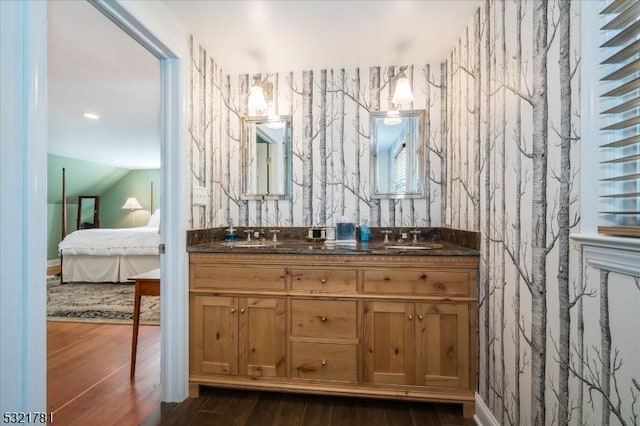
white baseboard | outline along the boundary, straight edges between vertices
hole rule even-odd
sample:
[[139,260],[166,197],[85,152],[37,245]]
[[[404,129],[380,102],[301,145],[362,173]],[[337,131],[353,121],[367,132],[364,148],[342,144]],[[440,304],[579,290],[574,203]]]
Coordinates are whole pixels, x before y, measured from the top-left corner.
[[47,268],[53,267],[56,266],[60,266],[61,264],[61,260],[59,259],[54,259],[52,260],[48,260],[47,263]]
[[477,392],[475,395],[475,409],[476,413],[474,416],[474,420],[478,426],[500,426],[499,422],[498,422],[491,411]]

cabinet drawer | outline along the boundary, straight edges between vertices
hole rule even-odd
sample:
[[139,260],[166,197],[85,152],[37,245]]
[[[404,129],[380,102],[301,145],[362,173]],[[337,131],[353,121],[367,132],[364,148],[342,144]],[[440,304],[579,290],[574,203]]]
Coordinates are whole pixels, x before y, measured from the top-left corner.
[[466,271],[454,271],[421,269],[399,270],[368,269],[364,271],[364,278],[363,289],[365,293],[413,294],[426,294],[456,296],[461,296],[470,295],[470,273]]
[[342,270],[320,269],[291,269],[292,282],[291,285],[292,290],[300,291],[319,292],[341,292],[354,293],[357,291],[356,286],[356,270]]
[[357,382],[357,345],[349,344],[294,342],[292,344],[292,377],[302,379],[332,380],[334,381]]
[[291,303],[291,319],[292,323],[291,332],[292,336],[335,338],[357,338],[357,323],[356,319],[357,305],[356,301],[307,300],[307,299],[293,299]]
[[285,290],[285,271],[283,267],[260,267],[216,265],[195,264],[191,264],[190,269],[191,286],[195,289],[203,288],[220,289],[263,290]]

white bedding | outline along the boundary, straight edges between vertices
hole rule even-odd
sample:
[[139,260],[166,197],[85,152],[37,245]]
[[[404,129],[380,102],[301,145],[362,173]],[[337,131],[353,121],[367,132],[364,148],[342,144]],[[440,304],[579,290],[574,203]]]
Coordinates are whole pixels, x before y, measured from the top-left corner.
[[110,256],[133,255],[159,255],[160,236],[157,227],[146,226],[144,227],[110,229],[106,228],[88,229],[74,231],[66,236],[63,241],[58,244],[59,251],[63,256],[68,255],[89,255]]

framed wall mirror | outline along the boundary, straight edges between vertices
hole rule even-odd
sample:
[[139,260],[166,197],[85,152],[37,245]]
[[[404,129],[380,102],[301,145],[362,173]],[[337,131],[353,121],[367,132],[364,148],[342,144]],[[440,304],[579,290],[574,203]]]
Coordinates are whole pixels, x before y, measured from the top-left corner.
[[291,171],[292,164],[291,155],[291,121],[289,116],[272,116],[268,117],[249,117],[242,120],[241,139],[241,148],[242,168],[241,175],[242,199],[289,199],[291,195],[292,180]]
[[90,196],[82,195],[78,197],[77,228],[78,230],[83,229],[100,228],[100,223],[99,219],[100,197],[98,196]]
[[370,113],[370,149],[372,198],[389,198],[393,199],[412,198],[424,198],[425,178],[426,174],[424,157],[426,144],[424,132],[425,110],[413,110],[409,111],[384,111]]

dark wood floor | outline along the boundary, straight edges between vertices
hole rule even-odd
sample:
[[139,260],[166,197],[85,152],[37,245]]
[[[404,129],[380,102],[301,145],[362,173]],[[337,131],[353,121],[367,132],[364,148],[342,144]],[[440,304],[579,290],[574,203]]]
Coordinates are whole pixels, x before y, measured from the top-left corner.
[[145,426],[166,425],[247,425],[266,426],[270,425],[295,426],[315,426],[364,425],[368,426],[437,425],[476,425],[472,419],[463,419],[461,405],[435,404],[412,402],[371,399],[238,390],[202,387],[199,398],[190,398],[179,404],[162,403],[141,425]]

